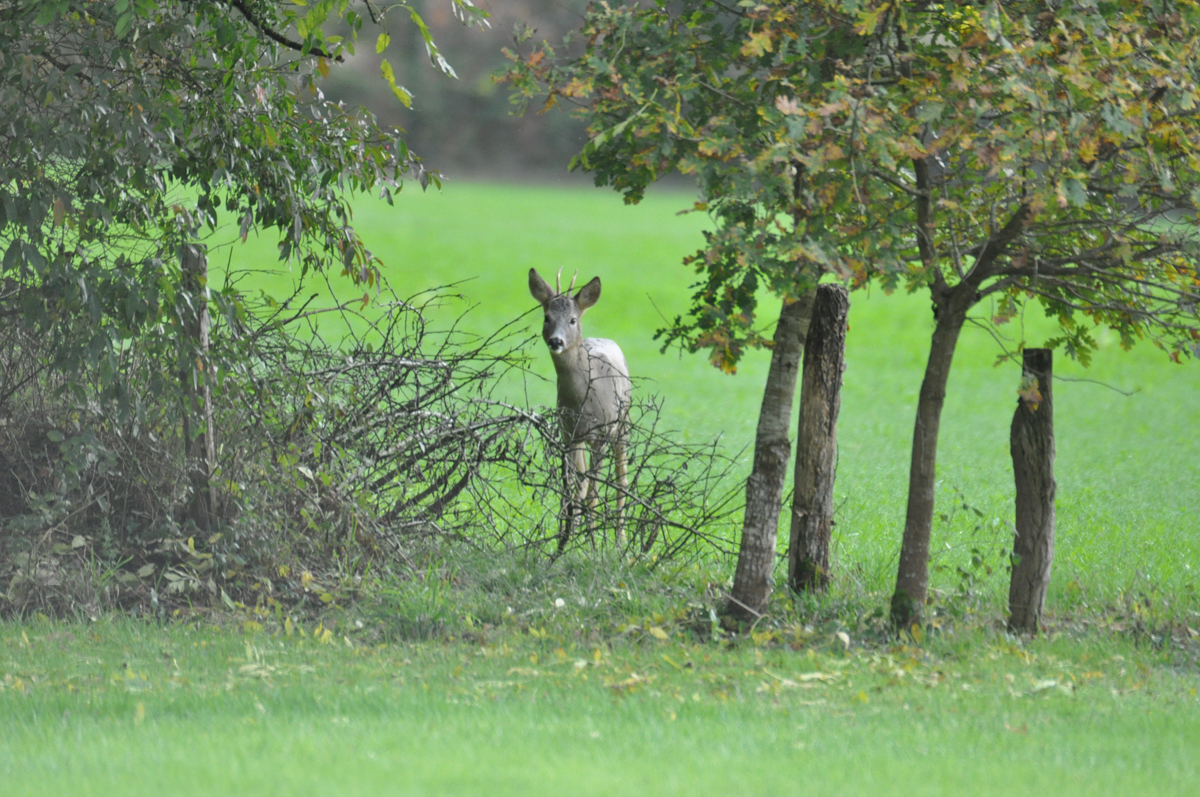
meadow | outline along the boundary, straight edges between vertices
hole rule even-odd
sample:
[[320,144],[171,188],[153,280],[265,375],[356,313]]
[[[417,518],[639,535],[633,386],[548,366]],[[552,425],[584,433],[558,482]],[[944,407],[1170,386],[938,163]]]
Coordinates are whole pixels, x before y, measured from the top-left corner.
[[[569,555],[553,565],[522,552],[448,554],[404,583],[371,583],[318,618],[191,614],[163,624],[119,618],[9,622],[0,629],[0,779],[4,794],[556,794],[963,794],[1193,794],[1200,783],[1200,651],[1195,573],[1200,564],[1200,368],[1172,365],[1148,344],[1127,353],[1103,333],[1095,363],[1087,370],[1059,355],[1055,391],[1058,495],[1057,557],[1049,601],[1049,633],[1030,641],[1003,633],[1004,554],[1011,535],[1012,479],[1007,440],[1019,373],[1013,364],[993,367],[1001,348],[985,330],[968,328],[959,346],[943,419],[934,586],[948,603],[971,572],[973,596],[968,614],[918,640],[881,635],[877,615],[891,586],[903,520],[911,426],[931,326],[928,299],[876,291],[854,293],[839,433],[835,589],[824,602],[777,601],[778,617],[743,635],[715,633],[706,613],[733,567],[717,557],[651,569],[607,551]],[[468,305],[462,328],[484,336],[511,321],[535,333],[540,321],[526,287],[527,270],[603,278],[604,296],[585,318],[585,333],[619,341],[641,391],[662,395],[668,424],[689,440],[720,438],[748,464],[767,356],[752,352],[733,377],[720,374],[700,354],[660,353],[652,331],[686,307],[691,275],[679,261],[699,245],[703,217],[676,214],[692,202],[686,193],[659,191],[635,208],[608,192],[564,187],[449,183],[442,192],[405,191],[394,206],[360,200],[356,221],[401,297],[450,283],[465,299],[432,315],[448,324]],[[506,385],[513,399],[551,405],[554,393],[549,357],[536,339],[529,378]],[[214,267],[269,269],[275,262],[273,241],[253,240],[214,251]],[[1009,347],[1041,344],[1051,327],[1034,311],[1002,329]],[[248,283],[279,297],[290,292],[293,274],[259,272]]]
[[[661,190],[632,208],[611,192],[579,188],[449,183],[443,192],[404,193],[395,206],[359,201],[355,223],[384,263],[383,274],[401,297],[452,284],[465,301],[444,309],[445,324],[469,306],[462,328],[485,336],[514,321],[532,337],[541,327],[525,278],[531,266],[548,278],[561,267],[565,280],[578,271],[580,284],[598,274],[603,282],[602,299],[584,318],[585,335],[615,339],[624,350],[640,394],[657,393],[665,399],[666,421],[685,439],[709,440],[720,434],[728,451],[741,452],[748,468],[769,353],[752,351],[732,377],[710,367],[703,353],[661,352],[653,332],[686,308],[695,274],[680,264],[683,256],[699,248],[705,216],[678,213],[691,207],[691,195]],[[1050,601],[1058,606],[1145,588],[1183,594],[1196,580],[1200,549],[1200,369],[1195,362],[1175,366],[1147,342],[1125,353],[1114,336],[1101,331],[1095,361],[1086,369],[1059,353],[1054,371],[1061,380],[1054,385],[1057,446],[1058,513],[1056,571]],[[903,524],[913,419],[932,327],[928,296],[865,290],[852,295],[839,438],[835,553],[843,573],[871,591],[890,587]],[[958,578],[955,570],[978,548],[996,565],[1011,533],[1013,487],[1008,442],[1020,366],[994,363],[1004,349],[987,331],[969,325],[962,336],[949,385],[939,449],[940,514],[934,542],[945,574],[934,584],[949,588]],[[513,400],[548,405],[554,403],[553,368],[540,340],[532,341],[532,377],[511,386]],[[1043,344],[1055,328],[1032,306],[1026,316],[1000,328],[1007,350]],[[273,241],[260,240],[212,258],[242,268],[274,261]],[[293,275],[254,278],[276,296],[291,295]],[[765,295],[760,318],[768,333],[778,311],[774,301]],[[343,299],[358,293],[335,282]]]

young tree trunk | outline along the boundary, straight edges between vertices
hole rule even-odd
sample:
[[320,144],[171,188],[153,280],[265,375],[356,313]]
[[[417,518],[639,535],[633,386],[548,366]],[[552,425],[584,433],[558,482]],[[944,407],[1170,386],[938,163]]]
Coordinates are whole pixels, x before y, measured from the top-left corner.
[[1056,484],[1053,473],[1055,454],[1052,395],[1052,351],[1048,349],[1025,349],[1022,388],[1011,426],[1010,441],[1016,491],[1016,534],[1013,550],[1009,602],[1010,616],[1008,626],[1011,631],[1036,634],[1039,629],[1050,579],[1054,548],[1055,506]]
[[776,542],[783,489],[790,452],[788,432],[800,356],[809,323],[813,297],[811,291],[794,302],[784,301],[774,338],[771,361],[756,433],[755,451],[752,472],[747,481],[745,516],[734,582],[728,609],[735,618],[749,620],[761,616],[773,587],[772,578],[776,554]]
[[180,365],[180,375],[184,398],[183,429],[186,462],[192,487],[192,501],[188,514],[199,529],[211,529],[214,520],[215,490],[210,478],[215,467],[216,453],[210,382],[207,367],[210,338],[210,320],[207,297],[207,261],[203,245],[193,243],[183,245],[181,253],[182,291],[190,297],[191,309],[184,332],[183,348],[186,353]]
[[912,447],[906,521],[900,555],[896,587],[891,603],[891,619],[898,628],[906,628],[921,621],[927,595],[929,548],[935,497],[936,456],[940,419],[956,343],[975,293],[975,287],[961,283],[939,298],[935,292],[937,319],[926,370],[919,395]]
[[[1030,204],[1017,206],[1004,227],[994,233],[976,250],[974,263],[959,283],[951,287],[937,268],[933,268],[931,291],[936,321],[925,375],[920,391],[913,439],[906,521],[899,562],[896,588],[891,601],[891,619],[898,628],[906,629],[922,620],[928,587],[929,548],[935,497],[936,453],[940,421],[950,369],[958,338],[969,310],[980,299],[979,287],[996,273],[997,260],[1021,234],[1032,212]],[[927,237],[932,226],[927,193],[918,203],[919,229],[918,238],[926,265],[934,266],[934,252]],[[928,191],[928,172],[917,167],[918,186]]]
[[800,414],[796,446],[796,459],[788,563],[788,584],[793,591],[826,591],[830,578],[830,542],[833,508],[833,490],[836,471],[836,430],[839,411],[849,303],[846,289],[838,285],[821,285],[817,290],[804,350]]

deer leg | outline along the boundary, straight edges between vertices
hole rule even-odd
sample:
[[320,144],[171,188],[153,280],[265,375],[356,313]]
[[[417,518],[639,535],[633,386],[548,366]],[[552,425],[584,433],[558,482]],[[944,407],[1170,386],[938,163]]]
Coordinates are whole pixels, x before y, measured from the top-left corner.
[[580,517],[583,513],[589,485],[585,452],[582,445],[573,445],[564,453],[564,520],[559,538],[559,554],[564,550],[569,539],[576,531]]
[[[587,515],[588,531],[588,538],[592,538],[592,528],[595,524],[595,498],[596,482],[591,470],[588,454],[588,449],[581,446],[575,450],[575,466],[580,476],[580,482],[575,488],[575,504],[580,515]],[[594,538],[591,543],[595,545]]]
[[575,530],[578,516],[582,511],[583,506],[580,488],[586,490],[587,482],[584,467],[584,458],[582,448],[571,444],[564,452],[562,468],[563,488],[562,499],[563,509],[560,520],[560,529],[558,537],[558,554],[562,553]]
[[572,533],[572,515],[573,509],[571,497],[573,493],[573,477],[571,463],[571,452],[568,450],[563,453],[561,474],[563,483],[562,500],[562,506],[559,519],[558,544],[557,555],[563,552]]
[[604,447],[602,443],[592,443],[590,447],[590,458],[588,474],[588,482],[586,494],[586,503],[588,514],[588,527],[589,533],[594,532],[596,511],[598,505],[599,477],[599,468],[604,456]]
[[626,542],[625,525],[625,511],[626,497],[628,490],[627,465],[627,440],[623,438],[618,438],[613,447],[613,454],[615,465],[618,492],[616,500],[617,510],[617,525],[616,542],[619,547],[624,546]]

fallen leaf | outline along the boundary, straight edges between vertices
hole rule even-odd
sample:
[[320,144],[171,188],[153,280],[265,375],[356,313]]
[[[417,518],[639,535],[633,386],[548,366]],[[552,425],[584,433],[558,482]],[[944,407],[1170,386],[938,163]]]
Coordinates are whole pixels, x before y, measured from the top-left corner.
[[632,672],[628,678],[622,681],[610,684],[608,688],[618,691],[623,691],[628,690],[645,683],[647,679],[641,676],[636,672]]

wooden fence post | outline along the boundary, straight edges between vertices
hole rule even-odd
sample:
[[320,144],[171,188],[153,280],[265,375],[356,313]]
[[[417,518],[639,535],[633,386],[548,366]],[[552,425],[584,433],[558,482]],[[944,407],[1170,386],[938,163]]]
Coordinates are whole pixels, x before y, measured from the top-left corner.
[[843,286],[827,284],[818,287],[804,353],[799,424],[797,436],[788,566],[788,584],[793,591],[826,591],[830,580],[830,540],[834,505],[833,494],[837,458],[836,429],[839,411],[849,304],[847,291]]
[[1055,454],[1052,393],[1052,351],[1048,349],[1026,349],[1024,353],[1023,374],[1018,403],[1012,422],[1010,438],[1016,493],[1016,534],[1013,547],[1009,603],[1009,630],[1037,634],[1040,626],[1050,579],[1054,548],[1055,506],[1056,484],[1053,473]]

